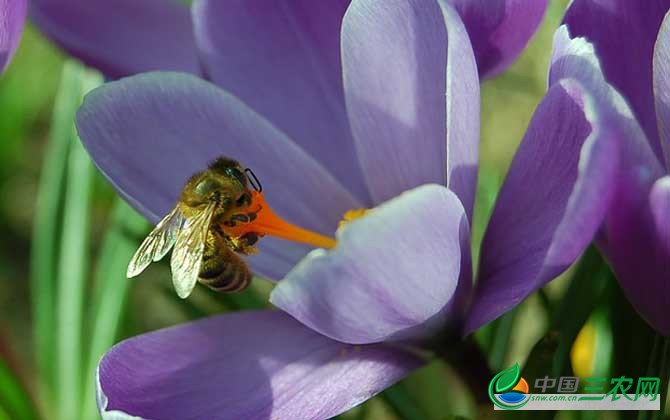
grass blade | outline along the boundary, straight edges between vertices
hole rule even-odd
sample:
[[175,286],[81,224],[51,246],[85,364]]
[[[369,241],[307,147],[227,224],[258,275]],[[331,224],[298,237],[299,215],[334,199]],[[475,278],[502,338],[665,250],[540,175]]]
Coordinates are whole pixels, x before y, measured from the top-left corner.
[[399,418],[409,420],[416,420],[425,419],[426,415],[414,400],[404,387],[404,383],[400,382],[388,388],[380,394],[382,398],[386,403]]
[[494,372],[498,372],[504,368],[503,364],[508,353],[512,330],[515,324],[516,316],[518,312],[518,307],[516,307],[505,314],[498,320],[493,338],[492,345],[489,355],[489,365]]
[[63,231],[59,264],[57,305],[58,317],[58,334],[57,338],[58,360],[58,374],[57,389],[59,397],[59,411],[61,419],[76,419],[78,412],[78,400],[80,396],[81,352],[81,335],[83,323],[84,297],[88,264],[88,209],[92,172],[92,166],[81,144],[73,144],[68,162],[69,168],[63,222]]
[[126,268],[138,245],[134,238],[145,233],[147,224],[146,220],[122,200],[118,198],[113,211],[111,224],[104,239],[96,265],[94,294],[91,309],[91,337],[84,380],[83,401],[82,412],[85,418],[95,418],[97,414],[95,399],[95,374],[98,362],[106,350],[113,345],[117,337],[124,306],[131,281],[126,278]]
[[3,418],[2,414],[3,410],[7,418],[28,420],[37,418],[36,411],[28,394],[18,379],[13,374],[8,365],[0,358],[0,419]]
[[[57,355],[57,389],[59,418],[63,420],[76,419],[80,416],[80,407],[82,372],[82,340],[84,300],[88,267],[88,228],[89,206],[93,176],[93,167],[87,153],[77,138],[73,122],[74,113],[70,121],[70,136],[71,142],[69,154],[62,227],[57,283],[57,315],[58,324],[56,341]],[[79,104],[84,93],[102,82],[100,74],[84,71],[80,76],[80,83],[77,91]]]
[[80,80],[83,74],[83,67],[69,61],[64,67],[59,91],[55,103],[50,136],[43,164],[38,192],[31,246],[31,297],[34,332],[34,346],[39,377],[42,381],[39,387],[44,400],[51,400],[48,389],[53,389],[55,357],[55,329],[54,292],[59,230],[59,216],[62,205],[62,196],[69,146],[72,135],[72,120],[74,113],[80,102]]
[[597,305],[601,300],[608,280],[611,275],[609,268],[595,247],[591,246],[585,253],[578,264],[570,284],[557,309],[554,314],[551,324],[551,330],[556,332],[560,338],[554,358],[553,375],[558,376],[568,374],[570,369],[570,351],[578,334]]

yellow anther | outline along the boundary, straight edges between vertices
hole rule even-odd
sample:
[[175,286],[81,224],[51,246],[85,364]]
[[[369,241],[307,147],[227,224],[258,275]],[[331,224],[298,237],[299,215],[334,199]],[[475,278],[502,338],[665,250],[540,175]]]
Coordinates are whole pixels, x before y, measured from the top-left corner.
[[342,219],[339,223],[338,230],[342,228],[347,224],[352,221],[360,218],[364,216],[373,209],[359,208],[361,209],[353,209],[348,211],[344,214]]

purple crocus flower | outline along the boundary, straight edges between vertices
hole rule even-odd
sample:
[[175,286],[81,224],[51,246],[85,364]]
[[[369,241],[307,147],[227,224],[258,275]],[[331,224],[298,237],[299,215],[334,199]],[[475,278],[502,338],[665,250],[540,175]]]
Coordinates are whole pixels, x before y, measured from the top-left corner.
[[[560,72],[550,73],[550,78],[564,77],[566,73],[575,73],[598,98],[602,109],[609,108],[619,110],[614,127],[620,134],[619,167],[611,182],[614,188],[604,224],[598,238],[599,246],[607,258],[628,298],[637,310],[656,330],[665,335],[670,334],[670,317],[667,312],[670,301],[670,17],[670,2],[663,0],[636,2],[621,0],[574,0],[568,10],[564,20],[567,28],[557,34],[558,49],[567,49],[566,45],[579,46],[579,59],[567,60],[555,56],[554,62],[563,61]],[[569,40],[568,33],[586,39]],[[601,67],[597,65],[596,55],[600,60]],[[620,93],[611,93],[613,87]]]
[[[196,3],[196,29],[208,74],[216,81],[234,80],[238,97],[252,99],[261,114],[236,96],[194,76],[169,72],[146,73],[110,83],[90,93],[77,116],[78,132],[97,166],[129,202],[154,222],[171,209],[185,180],[217,155],[231,155],[253,169],[261,180],[267,200],[283,218],[325,235],[333,235],[343,214],[350,209],[373,208],[367,215],[349,223],[337,232],[338,246],[327,251],[266,237],[260,242],[261,253],[248,259],[255,272],[278,281],[270,300],[283,311],[243,312],[218,316],[132,338],[114,346],[102,359],[98,371],[98,402],[104,417],[129,415],[153,418],[328,418],[364,401],[424,363],[427,340],[441,328],[471,331],[505,312],[565,269],[581,254],[599,226],[607,205],[599,199],[615,166],[607,158],[612,142],[589,93],[574,79],[555,80],[535,114],[501,191],[482,247],[478,286],[473,293],[469,230],[476,184],[479,126],[479,84],[474,52],[460,16],[448,2],[356,0],[348,8],[341,25],[317,26],[338,42],[321,33],[299,32],[309,55],[303,56],[284,50],[290,34],[270,16],[258,14],[255,8],[224,9],[235,17],[226,22],[223,7],[217,1]],[[292,17],[305,29],[313,28],[307,12]],[[268,77],[289,91],[283,108],[279,89],[269,85]],[[306,59],[315,71],[296,76]],[[239,23],[240,15],[259,24],[250,28]],[[276,67],[254,69],[255,53],[260,63]]]
[[[310,0],[299,0],[270,2],[259,0],[194,1],[193,12],[175,0],[35,0],[30,3],[33,22],[48,36],[71,54],[98,68],[109,77],[115,78],[152,70],[172,70],[201,74],[214,70],[213,79],[227,88],[250,89],[244,86],[253,75],[256,87],[262,82],[272,85],[271,92],[278,90],[275,81],[292,82],[283,89],[314,86],[313,79],[301,84],[288,74],[275,75],[271,72],[280,64],[284,71],[301,70],[300,76],[310,79],[307,69],[319,68],[318,74],[330,67],[339,73],[339,57],[333,34],[338,33],[342,17],[351,0],[328,0],[316,5]],[[488,78],[500,73],[518,56],[540,23],[547,5],[547,0],[447,0],[459,13],[470,36],[481,77]],[[199,63],[198,50],[208,56],[207,60],[222,60],[214,68],[206,62],[203,70]],[[305,49],[320,52],[310,56],[303,53]],[[279,37],[267,42],[272,35]]]
[[0,0],[0,75],[5,70],[12,58],[19,43],[24,24],[26,13],[26,0]]

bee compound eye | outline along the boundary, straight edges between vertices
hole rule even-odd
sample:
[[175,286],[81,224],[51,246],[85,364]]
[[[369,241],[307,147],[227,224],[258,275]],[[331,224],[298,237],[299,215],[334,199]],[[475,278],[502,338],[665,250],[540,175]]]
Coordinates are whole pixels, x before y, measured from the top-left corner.
[[233,177],[244,186],[246,186],[248,181],[244,174],[239,170],[235,168],[231,167],[227,167],[229,168],[226,168],[226,172],[229,176]]

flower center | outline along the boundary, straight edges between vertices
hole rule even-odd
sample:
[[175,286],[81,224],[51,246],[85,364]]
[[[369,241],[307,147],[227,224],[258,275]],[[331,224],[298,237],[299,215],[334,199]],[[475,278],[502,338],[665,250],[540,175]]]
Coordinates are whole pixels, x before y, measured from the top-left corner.
[[284,220],[277,215],[266,202],[263,194],[257,191],[252,191],[252,201],[249,207],[252,211],[246,214],[248,220],[241,223],[235,223],[231,226],[222,226],[223,230],[232,237],[238,238],[243,236],[248,233],[254,233],[260,236],[268,235],[321,248],[331,248],[335,247],[336,243],[334,239],[292,224]]

